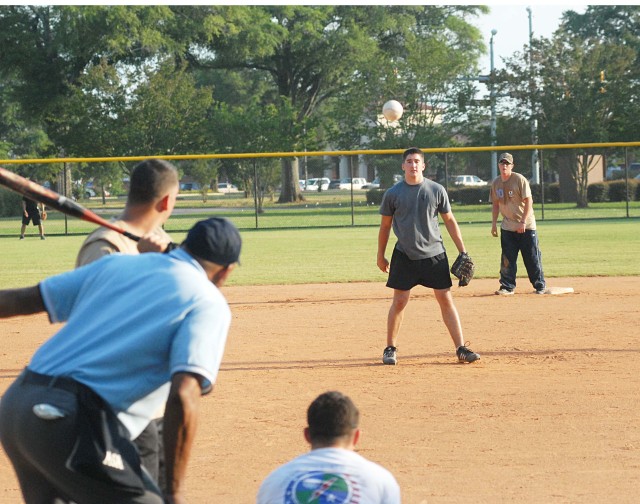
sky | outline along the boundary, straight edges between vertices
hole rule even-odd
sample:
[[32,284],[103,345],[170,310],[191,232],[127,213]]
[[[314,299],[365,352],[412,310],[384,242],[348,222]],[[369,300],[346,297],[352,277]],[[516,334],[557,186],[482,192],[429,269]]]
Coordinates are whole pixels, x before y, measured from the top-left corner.
[[494,40],[494,65],[497,70],[504,67],[502,58],[511,57],[514,52],[522,52],[523,46],[529,43],[529,15],[526,8],[531,7],[532,21],[532,33],[534,38],[541,37],[549,38],[558,27],[563,11],[572,10],[583,14],[588,4],[568,4],[561,5],[531,2],[516,5],[492,4],[486,4],[490,9],[490,14],[480,16],[470,22],[480,29],[484,37],[487,49],[487,55],[480,62],[482,74],[489,73],[490,65],[490,58],[489,47],[492,29],[497,30]]

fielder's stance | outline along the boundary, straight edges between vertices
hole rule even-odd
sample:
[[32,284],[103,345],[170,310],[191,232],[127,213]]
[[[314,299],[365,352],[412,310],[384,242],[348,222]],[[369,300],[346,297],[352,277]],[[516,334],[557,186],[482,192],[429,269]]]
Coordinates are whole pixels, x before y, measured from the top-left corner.
[[[425,168],[424,153],[419,148],[409,148],[403,154],[404,179],[385,192],[380,208],[381,220],[378,241],[377,264],[381,271],[389,274],[387,286],[394,289],[393,301],[388,314],[387,327],[387,346],[383,352],[383,363],[393,365],[397,364],[397,351],[396,342],[406,307],[409,301],[411,289],[417,285],[432,288],[441,311],[443,319],[453,341],[459,362],[473,362],[481,357],[465,346],[460,320],[450,290],[452,284],[447,256],[438,224],[438,214],[442,217],[445,226],[460,254],[466,253],[460,229],[452,212],[448,196],[443,186],[425,178],[422,174]],[[392,226],[397,240],[390,264],[385,255]]]
[[516,285],[517,262],[518,254],[522,253],[522,258],[528,274],[529,279],[537,294],[546,294],[546,284],[543,272],[542,264],[533,206],[533,200],[529,182],[526,177],[513,171],[514,166],[513,157],[510,153],[502,153],[498,159],[500,175],[494,179],[491,186],[492,214],[492,225],[491,234],[498,238],[497,223],[498,216],[501,212],[503,217],[500,228],[501,247],[500,288],[494,294],[501,295],[513,295]]
[[24,239],[27,226],[31,221],[34,226],[38,226],[41,240],[45,240],[43,220],[45,220],[47,216],[44,205],[24,196],[22,199],[22,204],[23,214],[20,235],[20,240]]
[[[135,256],[115,254],[72,271],[46,279],[37,286],[0,291],[0,318],[47,312],[51,321],[67,323],[35,353],[29,364],[0,400],[0,440],[15,469],[26,504],[72,501],[84,504],[125,503],[185,503],[183,482],[195,432],[200,395],[210,392],[217,376],[231,320],[230,308],[219,290],[238,261],[242,242],[237,229],[226,219],[213,218],[196,223],[181,246],[167,254],[152,253]],[[164,497],[140,465],[138,454],[131,441],[143,430],[161,405],[165,403],[164,434],[167,493]]]

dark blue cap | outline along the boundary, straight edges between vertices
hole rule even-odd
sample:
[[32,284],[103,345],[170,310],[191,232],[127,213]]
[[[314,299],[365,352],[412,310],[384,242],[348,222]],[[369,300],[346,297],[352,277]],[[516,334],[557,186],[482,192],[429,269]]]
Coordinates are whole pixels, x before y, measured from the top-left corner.
[[239,258],[241,249],[241,237],[237,228],[228,219],[216,217],[197,222],[189,231],[184,243],[193,255],[205,260],[224,266],[239,262]]

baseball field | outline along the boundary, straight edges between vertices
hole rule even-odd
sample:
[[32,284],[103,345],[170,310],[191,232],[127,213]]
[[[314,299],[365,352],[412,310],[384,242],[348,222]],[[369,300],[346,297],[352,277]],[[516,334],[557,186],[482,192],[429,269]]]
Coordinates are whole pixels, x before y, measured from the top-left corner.
[[[253,503],[260,482],[273,468],[308,449],[302,434],[307,406],[322,391],[337,389],[351,396],[361,411],[362,438],[357,451],[388,468],[397,477],[406,504],[471,503],[635,503],[640,482],[639,377],[635,366],[639,356],[640,275],[633,265],[630,272],[608,277],[595,264],[606,263],[595,242],[567,245],[564,256],[551,245],[552,228],[540,232],[549,286],[573,286],[574,294],[540,296],[533,294],[521,265],[516,296],[493,296],[498,283],[491,269],[499,257],[499,243],[486,237],[487,229],[482,230],[486,253],[474,244],[469,251],[478,250],[481,274],[468,287],[452,289],[469,346],[483,357],[472,365],[459,365],[430,290],[417,288],[408,307],[398,345],[398,366],[383,366],[381,360],[391,293],[384,285],[384,275],[372,271],[366,281],[348,278],[345,283],[308,274],[306,283],[263,279],[255,286],[247,280],[253,269],[272,269],[289,279],[279,257],[251,252],[262,235],[274,238],[275,234],[246,233],[246,258],[239,270],[239,281],[223,288],[234,315],[226,352],[214,392],[203,400],[195,450],[188,471],[188,497],[192,503]],[[20,372],[35,349],[58,329],[44,315],[0,320],[0,395]],[[304,260],[290,267],[298,271],[313,262],[311,271],[333,269],[339,257],[307,253],[312,234],[325,243],[329,232],[340,240],[349,229],[287,236],[289,250],[306,254]],[[17,482],[5,455],[0,451],[0,503],[21,503]],[[375,269],[375,228],[355,231],[355,236],[367,235],[361,250],[358,239],[352,245],[362,269]],[[557,273],[566,256],[581,264],[593,256],[593,276],[568,276]],[[31,260],[55,246],[56,240],[79,240],[54,236],[48,241],[33,240],[28,243]],[[637,252],[637,220],[620,226],[627,234]],[[24,284],[41,273],[30,271]],[[78,250],[75,241],[67,250]]]

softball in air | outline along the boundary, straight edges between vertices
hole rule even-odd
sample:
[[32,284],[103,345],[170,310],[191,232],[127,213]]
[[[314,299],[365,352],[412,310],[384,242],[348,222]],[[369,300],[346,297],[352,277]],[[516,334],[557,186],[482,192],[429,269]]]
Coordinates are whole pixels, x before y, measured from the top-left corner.
[[383,109],[382,111],[385,118],[389,121],[397,121],[402,117],[403,113],[403,107],[398,101],[394,100],[389,100],[383,105]]

